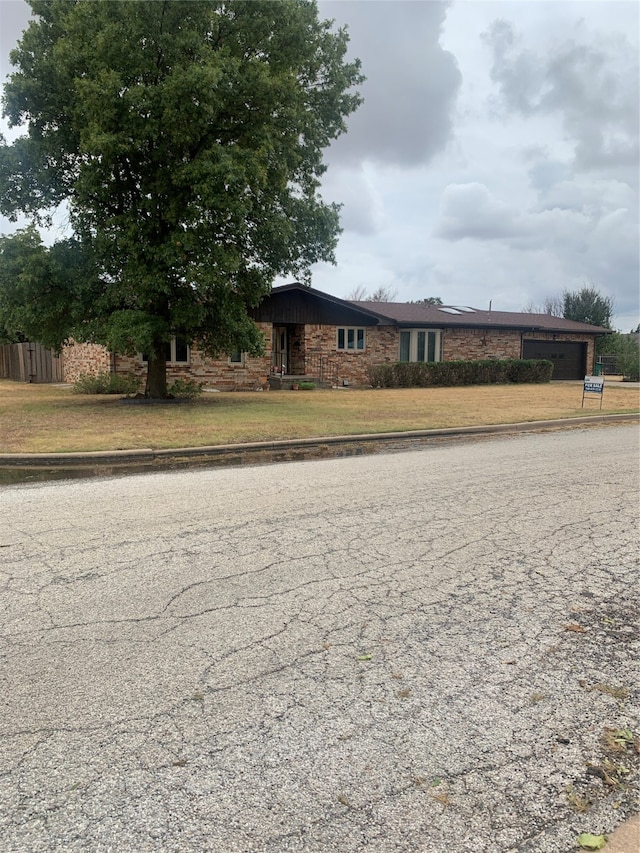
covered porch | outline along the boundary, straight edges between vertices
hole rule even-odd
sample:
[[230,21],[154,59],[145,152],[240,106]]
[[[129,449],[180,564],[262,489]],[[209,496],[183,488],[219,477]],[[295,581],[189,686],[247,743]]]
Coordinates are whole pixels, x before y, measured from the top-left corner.
[[323,353],[309,351],[305,325],[297,323],[273,325],[272,334],[271,361],[269,384],[272,389],[290,389],[300,381],[313,382],[320,387],[336,387],[340,382],[338,361]]

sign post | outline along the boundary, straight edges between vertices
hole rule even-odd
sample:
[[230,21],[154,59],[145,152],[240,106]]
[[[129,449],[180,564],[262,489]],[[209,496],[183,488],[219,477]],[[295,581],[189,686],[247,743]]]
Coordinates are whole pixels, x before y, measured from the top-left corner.
[[584,377],[582,401],[582,409],[584,406],[585,394],[598,394],[600,397],[600,409],[602,409],[602,405],[604,388],[604,376],[592,376],[588,375]]

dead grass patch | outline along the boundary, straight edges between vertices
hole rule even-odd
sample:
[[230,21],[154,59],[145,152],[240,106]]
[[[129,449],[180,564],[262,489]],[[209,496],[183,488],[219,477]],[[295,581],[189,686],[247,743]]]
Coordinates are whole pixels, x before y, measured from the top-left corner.
[[[0,380],[0,452],[63,452],[218,445],[229,443],[468,426],[569,418],[601,413],[597,403],[590,401],[581,409],[582,383],[418,389],[341,390],[316,390],[310,393],[281,392],[205,394],[193,403],[177,405],[125,405],[112,396],[77,396],[67,387],[25,384]],[[613,382],[605,390],[602,413],[638,412],[639,390]]]

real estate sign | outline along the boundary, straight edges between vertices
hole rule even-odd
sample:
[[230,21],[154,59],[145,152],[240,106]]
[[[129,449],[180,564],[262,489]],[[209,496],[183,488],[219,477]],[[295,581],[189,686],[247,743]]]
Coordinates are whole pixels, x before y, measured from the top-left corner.
[[582,402],[582,407],[584,407],[585,394],[598,394],[600,397],[600,408],[602,408],[602,403],[604,388],[604,376],[595,376],[587,375],[584,379]]

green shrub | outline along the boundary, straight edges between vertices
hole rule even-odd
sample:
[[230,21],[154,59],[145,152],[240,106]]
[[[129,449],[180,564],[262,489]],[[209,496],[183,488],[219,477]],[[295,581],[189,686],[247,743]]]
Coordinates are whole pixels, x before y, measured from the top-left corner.
[[299,390],[311,390],[315,389],[316,386],[314,382],[304,380],[299,382]]
[[140,379],[132,374],[122,375],[113,374],[106,372],[102,372],[95,375],[85,374],[81,374],[79,378],[73,385],[72,389],[73,393],[84,394],[117,394],[128,395],[135,394],[138,390],[140,386]]
[[198,396],[202,393],[203,385],[195,380],[185,380],[179,378],[167,386],[167,391],[170,396],[184,398],[192,399]]
[[406,362],[373,366],[369,370],[370,383],[375,387],[448,387],[485,384],[523,383],[541,383],[550,381],[553,369],[553,363],[547,360],[498,359],[492,360],[415,363]]
[[640,378],[640,343],[635,335],[632,334],[628,335],[617,333],[607,339],[607,346],[606,353],[615,356],[616,373],[621,374],[626,381],[638,381]]

